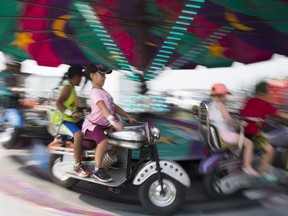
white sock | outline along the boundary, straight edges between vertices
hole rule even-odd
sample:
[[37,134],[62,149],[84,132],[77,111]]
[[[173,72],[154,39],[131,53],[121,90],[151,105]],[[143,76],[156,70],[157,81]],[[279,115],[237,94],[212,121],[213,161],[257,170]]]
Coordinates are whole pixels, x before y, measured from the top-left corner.
[[78,167],[81,163],[76,163],[75,162],[74,167]]
[[100,168],[95,166],[95,171],[96,173],[99,169]]

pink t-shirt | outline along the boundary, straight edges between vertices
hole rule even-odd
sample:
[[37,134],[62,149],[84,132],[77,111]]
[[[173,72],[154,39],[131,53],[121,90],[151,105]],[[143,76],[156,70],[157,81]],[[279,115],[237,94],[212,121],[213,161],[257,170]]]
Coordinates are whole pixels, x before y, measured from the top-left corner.
[[108,109],[112,115],[114,114],[115,106],[113,98],[108,92],[103,89],[101,89],[93,88],[90,93],[90,99],[91,113],[87,115],[82,127],[82,131],[85,135],[85,133],[87,129],[91,131],[93,131],[96,126],[99,125],[106,127],[112,126],[109,122],[105,117],[100,109],[97,105],[98,101],[103,101]]

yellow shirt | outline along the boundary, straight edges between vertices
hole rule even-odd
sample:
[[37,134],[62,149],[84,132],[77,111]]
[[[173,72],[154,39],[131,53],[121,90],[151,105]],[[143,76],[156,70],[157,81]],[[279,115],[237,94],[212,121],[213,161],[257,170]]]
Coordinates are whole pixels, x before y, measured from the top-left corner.
[[[67,86],[71,86],[71,91],[69,97],[64,101],[63,102],[64,107],[67,109],[71,110],[73,112],[77,112],[78,106],[78,100],[76,92],[73,86],[68,82],[63,85],[63,89]],[[74,118],[63,113],[63,120],[66,121],[70,122],[75,123],[79,122],[80,119],[78,118]]]

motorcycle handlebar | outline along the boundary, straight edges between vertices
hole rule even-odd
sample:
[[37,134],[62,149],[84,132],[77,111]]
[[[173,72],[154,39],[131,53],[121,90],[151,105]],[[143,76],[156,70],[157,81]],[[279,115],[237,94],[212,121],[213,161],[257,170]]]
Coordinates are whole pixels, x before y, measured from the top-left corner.
[[137,121],[133,123],[131,123],[127,120],[125,120],[125,122],[131,125],[123,127],[126,129],[132,129],[138,127],[142,127],[146,125],[147,124],[149,123],[145,122]]

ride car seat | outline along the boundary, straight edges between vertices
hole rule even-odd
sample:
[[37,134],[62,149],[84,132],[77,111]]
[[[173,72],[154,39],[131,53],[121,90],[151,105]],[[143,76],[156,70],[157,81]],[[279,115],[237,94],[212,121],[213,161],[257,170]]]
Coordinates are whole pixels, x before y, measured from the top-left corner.
[[[235,147],[234,145],[224,142],[221,138],[219,134],[218,130],[215,125],[212,124],[209,117],[209,105],[210,101],[202,101],[198,109],[198,126],[199,134],[200,138],[205,145],[214,152],[222,152]],[[237,148],[238,147],[240,146],[236,146]]]

